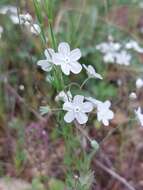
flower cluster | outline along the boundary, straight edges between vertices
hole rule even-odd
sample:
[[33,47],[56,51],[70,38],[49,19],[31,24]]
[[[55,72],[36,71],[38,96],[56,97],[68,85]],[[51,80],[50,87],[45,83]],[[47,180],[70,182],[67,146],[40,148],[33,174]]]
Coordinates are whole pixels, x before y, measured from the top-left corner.
[[[73,97],[70,91],[64,92],[66,91],[61,91],[55,98],[55,102],[62,101],[63,105],[62,109],[67,112],[64,117],[65,122],[70,123],[74,121],[75,120],[80,124],[85,124],[88,120],[88,113],[92,112],[92,111],[95,107],[97,110],[97,117],[98,121],[101,121],[105,126],[109,125],[109,120],[113,119],[114,113],[109,109],[111,105],[110,101],[108,101],[102,102],[93,98],[89,97],[85,97],[81,95],[76,95]],[[82,65],[78,62],[81,57],[81,53],[80,49],[77,48],[73,50],[71,50],[69,44],[65,42],[61,42],[58,47],[58,51],[56,52],[52,49],[47,49],[44,51],[45,59],[37,61],[37,65],[41,67],[41,69],[47,72],[49,72],[54,68],[52,67],[58,66],[60,67],[62,72],[66,75],[70,75],[70,73],[76,74],[80,73],[82,69]],[[92,65],[83,65],[83,67],[87,73],[88,77],[85,81],[90,78],[101,79],[103,79],[101,75],[97,73]],[[41,107],[41,113],[45,115],[47,108]]]
[[110,36],[107,42],[104,42],[97,45],[96,48],[98,50],[103,54],[103,61],[106,63],[115,63],[121,65],[126,65],[126,66],[130,65],[131,59],[132,58],[130,53],[128,53],[129,50],[133,50],[139,53],[143,53],[143,48],[140,47],[138,43],[134,40],[132,40],[128,41],[125,45],[120,44],[122,43],[115,42],[113,41],[113,37]]
[[40,26],[38,24],[34,23],[32,16],[28,13],[24,14],[20,14],[19,16],[19,20],[20,24],[21,24],[27,27],[31,32],[32,33],[36,35],[39,35],[41,31]]
[[64,120],[68,123],[70,123],[76,119],[80,124],[84,124],[88,121],[88,117],[87,113],[91,112],[94,109],[96,109],[97,113],[97,119],[98,121],[103,123],[106,126],[110,125],[109,124],[109,120],[113,119],[114,115],[113,111],[111,109],[110,111],[111,102],[107,100],[108,101],[103,102],[99,100],[95,99],[91,97],[85,97],[81,95],[77,95],[73,97],[72,96],[70,91],[69,91],[66,93],[63,91],[56,96],[56,100],[60,101],[60,100],[64,102],[63,106],[63,110],[67,111],[66,116],[65,114]]
[[1,6],[0,10],[0,14],[7,15],[8,15],[10,19],[13,23],[14,24],[19,24],[19,20],[18,15],[17,7],[10,5],[4,5],[6,6]]

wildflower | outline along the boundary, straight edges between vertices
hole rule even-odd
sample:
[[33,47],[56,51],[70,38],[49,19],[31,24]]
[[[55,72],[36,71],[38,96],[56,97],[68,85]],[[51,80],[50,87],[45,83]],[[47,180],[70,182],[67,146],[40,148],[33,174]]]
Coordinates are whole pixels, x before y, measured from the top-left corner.
[[18,16],[17,7],[9,5],[5,5],[7,6],[2,6],[0,9],[0,14],[4,14],[3,15],[7,14],[11,20],[14,24],[19,24],[19,20]]
[[139,89],[143,87],[143,80],[140,78],[139,77],[136,81],[136,88]]
[[115,54],[116,62],[118,64],[122,65],[126,65],[126,66],[130,65],[131,57],[130,53],[129,55],[125,50],[123,50],[120,52]]
[[131,92],[129,96],[129,98],[133,100],[137,98],[137,96],[135,92]]
[[104,62],[109,62],[113,63],[115,60],[115,56],[117,52],[121,47],[121,46],[119,43],[115,43],[111,40],[107,41],[109,42],[104,42],[96,46],[96,49],[101,51],[101,54],[102,52],[104,56],[103,57]]
[[70,73],[71,72],[75,74],[81,73],[79,72],[82,70],[82,66],[81,65],[78,61],[81,57],[81,52],[79,48],[78,50],[78,48],[71,51],[70,52],[70,47],[68,43],[63,42],[59,44],[58,49],[58,53],[54,53],[52,57],[53,61],[54,64],[56,65],[60,65],[63,73],[66,75],[69,75]]
[[2,26],[0,26],[0,39],[2,36],[3,31],[4,31]]
[[143,48],[141,48],[137,42],[133,40],[131,40],[126,44],[125,48],[126,46],[126,49],[132,49],[138,52],[139,53],[143,53]]
[[98,100],[91,97],[87,97],[89,98],[85,98],[93,104],[93,107],[97,108],[97,119],[100,123],[101,120],[102,122],[105,126],[108,126],[109,125],[109,121],[111,118],[112,120],[114,116],[114,112],[113,114],[112,110],[109,109],[111,105],[111,102],[107,100],[108,101],[103,102]]
[[41,33],[41,29],[39,25],[37,24],[33,24],[30,28],[31,33],[36,34],[34,35],[39,35]]
[[20,20],[20,24],[22,24],[29,25],[32,21],[32,16],[28,13],[24,14],[20,14],[19,16]]
[[143,115],[141,111],[141,107],[137,107],[139,108],[136,110],[135,109],[135,113],[142,127],[143,125]]
[[50,48],[48,50],[47,48],[44,52],[44,56],[45,54],[46,59],[42,60],[40,60],[37,62],[37,66],[38,64],[41,68],[43,70],[48,72],[52,70],[53,65],[52,62],[52,56],[54,52],[54,50]]
[[94,78],[103,79],[101,75],[97,73],[96,72],[93,66],[91,65],[86,66],[86,65],[83,64],[83,66],[85,69],[89,78]]
[[84,96],[80,95],[76,95],[73,99],[73,101],[71,102],[68,101],[64,103],[63,108],[63,110],[67,111],[67,112],[64,117],[64,119],[67,123],[71,123],[75,119],[77,120],[79,124],[84,124],[88,121],[88,117],[86,113],[88,113],[92,111],[93,107],[91,103],[89,102],[84,102]]
[[72,95],[70,91],[69,90],[66,94],[64,91],[62,91],[55,97],[55,101],[58,101],[56,102],[61,101],[65,102],[70,101],[71,103],[72,99]]
[[110,125],[109,124],[109,120],[113,119],[114,115],[113,111],[109,109],[111,105],[111,102],[107,100],[108,101],[98,103],[97,110],[97,118],[99,122],[102,121],[102,123],[106,126]]

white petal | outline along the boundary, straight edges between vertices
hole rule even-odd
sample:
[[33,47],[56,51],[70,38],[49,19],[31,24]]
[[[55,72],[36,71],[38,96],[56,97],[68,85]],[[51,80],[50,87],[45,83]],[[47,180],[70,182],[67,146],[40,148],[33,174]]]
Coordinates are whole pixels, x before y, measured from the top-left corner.
[[70,47],[68,43],[63,42],[59,44],[58,48],[58,52],[64,55],[67,55],[68,56],[70,52]]
[[74,62],[74,61],[78,61],[81,57],[81,53],[80,49],[77,48],[77,49],[72,50],[70,54],[70,60]]
[[63,62],[63,56],[61,54],[57,53],[53,53],[52,58],[53,63],[56,65],[61,65]]
[[83,103],[82,107],[82,111],[86,113],[91,112],[93,110],[93,106],[92,103],[88,102],[84,102],[86,103]]
[[113,119],[114,115],[114,113],[110,110],[108,110],[106,116],[107,119],[108,117],[108,120]]
[[75,114],[75,117],[79,124],[85,124],[88,120],[88,116],[86,114],[79,112]]
[[81,102],[83,105],[84,97],[85,96],[80,95],[76,95],[75,97],[74,95],[73,103],[79,105],[80,107]]
[[42,70],[47,71],[51,71],[52,67],[52,65],[46,60],[39,60],[37,63],[37,65],[41,66]]
[[71,102],[65,102],[63,105],[63,110],[69,111],[73,110],[73,106]]
[[104,102],[105,107],[108,108],[111,106],[111,102],[108,100]]
[[74,63],[70,63],[70,69],[72,73],[77,74],[81,72],[82,68],[81,64],[77,62],[72,62]]
[[[53,53],[54,55],[54,50],[50,48],[46,49],[45,49],[44,53],[47,59],[47,60],[51,60],[52,58]],[[50,55],[49,56],[49,54],[50,54]]]
[[102,120],[102,121],[105,126],[108,126],[109,125],[109,121],[105,119]]
[[69,75],[70,73],[70,68],[68,64],[62,63],[61,66],[62,71],[65,75]]
[[67,123],[71,123],[74,119],[75,117],[74,116],[74,112],[72,111],[70,111],[66,113],[64,117],[64,119]]

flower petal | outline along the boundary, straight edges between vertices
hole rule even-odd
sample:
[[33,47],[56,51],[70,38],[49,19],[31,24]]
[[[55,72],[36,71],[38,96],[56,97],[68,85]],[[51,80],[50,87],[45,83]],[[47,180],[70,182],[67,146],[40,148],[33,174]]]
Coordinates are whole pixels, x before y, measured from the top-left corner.
[[73,103],[80,106],[80,104],[83,104],[84,98],[84,96],[80,95],[76,95],[75,97],[74,95]]
[[77,74],[81,72],[82,68],[81,64],[77,62],[73,62],[71,63],[70,64],[70,69],[72,73]]
[[81,112],[79,112],[75,114],[75,117],[79,124],[85,124],[88,120],[88,116],[85,114]]
[[105,126],[108,126],[109,125],[109,121],[105,119],[102,120],[102,121]]
[[64,117],[64,119],[67,123],[71,123],[74,119],[75,118],[74,113],[73,111],[70,111],[66,113]]
[[64,110],[68,111],[73,110],[73,106],[71,102],[65,102],[63,105],[63,110]]
[[51,61],[52,57],[53,53],[54,55],[54,50],[50,48],[46,49],[45,48],[44,54],[47,59],[47,60]]
[[92,111],[93,110],[93,106],[92,103],[88,102],[86,102],[82,104],[82,112],[83,112],[87,113]]
[[70,47],[68,43],[63,42],[59,44],[58,48],[58,52],[64,55],[65,57],[65,55],[68,56],[70,52]]
[[69,75],[70,73],[70,69],[69,65],[68,65],[64,63],[62,63],[61,66],[62,71],[65,75]]
[[79,60],[81,57],[81,53],[80,49],[77,48],[77,49],[72,50],[70,54],[70,60],[74,62],[75,61]]
[[52,65],[46,60],[39,60],[37,63],[37,65],[41,66],[42,70],[47,71],[47,72],[51,71],[52,67]]
[[58,53],[54,53],[52,56],[52,60],[55,65],[61,65],[63,62],[63,56],[62,55]]

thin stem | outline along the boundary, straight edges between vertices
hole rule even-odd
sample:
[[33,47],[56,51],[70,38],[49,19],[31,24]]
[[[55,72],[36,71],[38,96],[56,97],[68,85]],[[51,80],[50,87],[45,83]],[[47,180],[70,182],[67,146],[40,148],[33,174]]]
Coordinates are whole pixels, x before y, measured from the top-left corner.
[[50,31],[52,42],[53,47],[56,52],[57,46],[54,34],[52,27],[51,21],[49,24]]
[[89,77],[84,81],[83,82],[80,87],[80,91],[83,87],[87,82],[87,81],[91,79],[93,77]]

